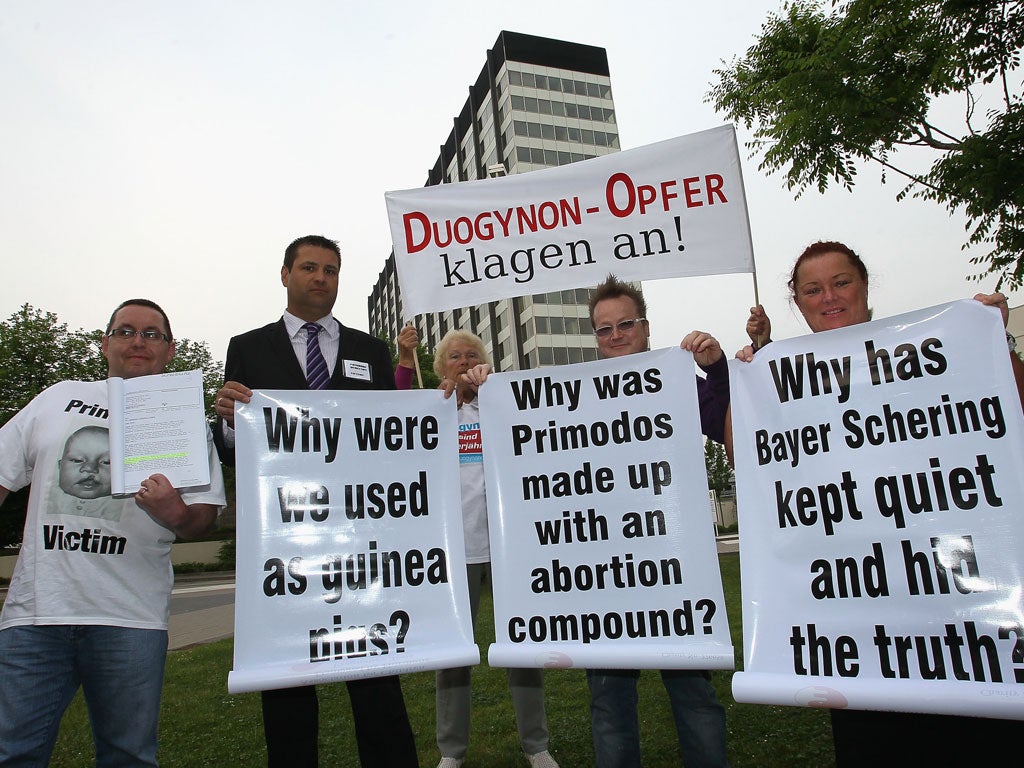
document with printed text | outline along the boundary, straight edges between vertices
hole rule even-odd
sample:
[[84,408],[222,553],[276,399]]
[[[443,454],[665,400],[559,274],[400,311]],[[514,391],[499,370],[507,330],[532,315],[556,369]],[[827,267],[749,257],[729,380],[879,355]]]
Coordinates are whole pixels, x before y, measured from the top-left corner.
[[110,408],[110,450],[112,495],[121,496],[135,494],[143,480],[156,473],[164,474],[175,488],[207,485],[210,481],[207,447],[207,425],[204,406],[202,370],[196,370],[127,378],[112,377],[107,380]]

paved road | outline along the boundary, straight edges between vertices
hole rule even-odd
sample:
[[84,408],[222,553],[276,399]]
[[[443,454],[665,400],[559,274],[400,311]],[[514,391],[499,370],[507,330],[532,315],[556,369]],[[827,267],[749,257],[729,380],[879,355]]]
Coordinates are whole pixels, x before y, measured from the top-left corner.
[[186,574],[177,577],[171,600],[171,614],[169,622],[169,650],[175,650],[232,636],[233,632],[235,590],[233,572],[212,574]]

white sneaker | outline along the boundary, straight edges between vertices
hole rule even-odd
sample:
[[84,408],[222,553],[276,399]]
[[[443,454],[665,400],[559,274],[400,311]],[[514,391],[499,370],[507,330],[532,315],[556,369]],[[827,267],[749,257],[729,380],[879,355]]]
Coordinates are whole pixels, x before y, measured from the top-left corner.
[[526,755],[527,760],[532,768],[559,768],[558,764],[546,749],[545,751],[531,755]]
[[465,760],[451,757],[442,757],[436,768],[460,768]]

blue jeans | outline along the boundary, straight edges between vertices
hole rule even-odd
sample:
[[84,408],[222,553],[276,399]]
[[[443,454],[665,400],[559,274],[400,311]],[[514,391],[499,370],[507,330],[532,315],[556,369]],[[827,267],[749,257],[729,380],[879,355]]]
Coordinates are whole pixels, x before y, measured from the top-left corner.
[[47,766],[57,737],[60,721],[80,684],[83,690],[92,727],[97,768],[119,766],[156,766],[158,724],[167,642],[167,631],[104,626],[59,625],[55,626],[13,626],[0,631],[0,766]]
[[[662,679],[669,696],[683,762],[686,768],[727,768],[725,713],[709,681],[710,673],[694,670],[661,670]],[[587,669],[587,679],[591,697],[591,723],[597,768],[639,768],[641,764],[638,713],[638,697],[637,686],[640,670]]]

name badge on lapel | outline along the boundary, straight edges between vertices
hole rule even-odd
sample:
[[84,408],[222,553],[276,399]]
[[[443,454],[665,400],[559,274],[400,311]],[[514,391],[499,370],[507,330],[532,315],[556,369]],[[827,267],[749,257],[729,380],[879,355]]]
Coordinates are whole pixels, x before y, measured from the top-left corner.
[[343,359],[343,373],[345,377],[359,380],[369,382],[371,381],[371,368],[369,364],[363,361]]

